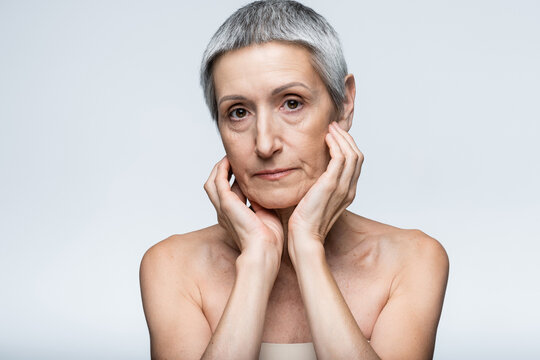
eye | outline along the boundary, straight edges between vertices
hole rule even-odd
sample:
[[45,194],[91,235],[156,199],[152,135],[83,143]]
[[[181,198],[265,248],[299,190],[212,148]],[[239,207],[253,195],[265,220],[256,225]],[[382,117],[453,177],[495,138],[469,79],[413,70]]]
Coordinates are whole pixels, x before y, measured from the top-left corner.
[[285,100],[284,106],[287,110],[291,110],[294,111],[299,109],[302,107],[302,103],[299,101],[294,99],[290,99],[286,101]]
[[248,113],[246,109],[242,108],[235,108],[237,109],[233,109],[229,114],[230,117],[235,120],[239,120],[244,118],[246,117]]

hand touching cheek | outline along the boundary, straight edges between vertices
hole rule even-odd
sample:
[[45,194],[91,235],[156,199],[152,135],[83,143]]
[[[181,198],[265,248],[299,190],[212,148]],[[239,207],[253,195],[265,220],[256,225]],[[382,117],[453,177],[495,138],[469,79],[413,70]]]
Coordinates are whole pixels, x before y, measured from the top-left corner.
[[283,248],[284,238],[283,229],[275,213],[260,206],[256,202],[251,202],[253,211],[246,206],[246,198],[235,181],[231,188],[229,183],[230,175],[230,164],[228,158],[225,157],[215,165],[204,187],[216,210],[219,225],[225,228],[236,244],[241,253],[259,257],[270,254],[275,256],[275,262],[278,268]]
[[307,244],[313,244],[324,245],[325,238],[332,226],[343,212],[353,201],[356,193],[357,183],[364,157],[360,151],[349,133],[341,129],[337,123],[333,122],[329,127],[329,132],[325,138],[331,157],[327,169],[320,177],[301,200],[289,220],[288,249],[292,260],[297,250]]

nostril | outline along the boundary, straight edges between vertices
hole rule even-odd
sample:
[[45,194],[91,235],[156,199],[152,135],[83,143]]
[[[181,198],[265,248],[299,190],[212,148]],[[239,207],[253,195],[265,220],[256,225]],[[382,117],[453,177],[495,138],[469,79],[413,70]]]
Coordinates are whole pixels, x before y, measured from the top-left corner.
[[279,152],[281,148],[281,144],[279,140],[275,138],[268,138],[264,139],[258,138],[256,144],[255,150],[258,156],[265,158],[271,157],[274,153]]

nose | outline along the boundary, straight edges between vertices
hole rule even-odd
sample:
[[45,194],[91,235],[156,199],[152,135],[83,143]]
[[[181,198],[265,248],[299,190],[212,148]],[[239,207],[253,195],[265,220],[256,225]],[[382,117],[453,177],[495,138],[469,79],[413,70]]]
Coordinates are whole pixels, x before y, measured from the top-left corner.
[[256,128],[255,151],[258,156],[266,159],[271,157],[276,153],[280,152],[282,148],[281,136],[280,132],[278,119],[274,119],[271,111],[260,111],[256,120]]

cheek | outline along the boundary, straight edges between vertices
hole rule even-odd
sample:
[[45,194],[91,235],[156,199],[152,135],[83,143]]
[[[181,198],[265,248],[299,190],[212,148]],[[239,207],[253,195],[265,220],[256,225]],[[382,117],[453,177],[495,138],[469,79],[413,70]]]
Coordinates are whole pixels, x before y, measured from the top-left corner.
[[329,150],[327,145],[325,141],[326,132],[321,132],[316,135],[311,135],[311,141],[303,147],[303,150],[307,164],[311,170],[312,174],[311,175],[318,178],[326,169],[330,159]]
[[231,165],[235,179],[244,195],[249,198],[251,195],[249,189],[250,189],[249,184],[249,176],[245,165],[246,161],[241,157],[236,157],[235,154],[228,154],[229,161]]
[[226,151],[229,162],[230,162],[233,173],[235,176],[240,182],[243,177],[243,174],[245,174],[246,170],[244,166],[245,162],[246,161],[242,159],[242,156],[236,152]]
[[319,156],[313,159],[311,166],[311,173],[309,174],[310,186],[314,184],[319,178],[327,169],[329,163],[330,157],[328,151],[324,149],[320,151]]

